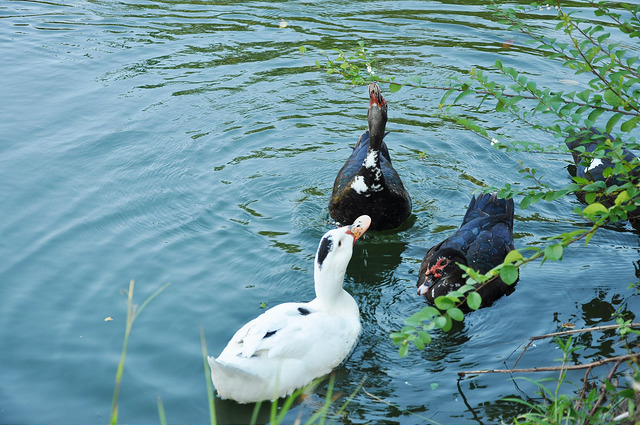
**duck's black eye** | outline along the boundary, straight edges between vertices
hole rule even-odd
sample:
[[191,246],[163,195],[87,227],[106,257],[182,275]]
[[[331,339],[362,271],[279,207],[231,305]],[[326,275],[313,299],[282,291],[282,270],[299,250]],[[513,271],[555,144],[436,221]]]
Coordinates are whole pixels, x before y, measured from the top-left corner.
[[342,243],[342,241],[339,241],[338,246],[339,247],[341,247]]

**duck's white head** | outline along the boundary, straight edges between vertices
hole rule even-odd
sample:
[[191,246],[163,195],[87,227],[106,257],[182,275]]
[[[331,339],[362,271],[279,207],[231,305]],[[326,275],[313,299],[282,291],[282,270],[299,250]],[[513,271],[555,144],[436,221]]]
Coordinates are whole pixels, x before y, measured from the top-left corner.
[[316,294],[318,298],[330,299],[341,292],[345,272],[352,255],[354,244],[365,232],[369,227],[371,223],[371,217],[364,215],[357,218],[352,225],[331,230],[324,235],[321,240],[315,258],[315,264],[314,275]]

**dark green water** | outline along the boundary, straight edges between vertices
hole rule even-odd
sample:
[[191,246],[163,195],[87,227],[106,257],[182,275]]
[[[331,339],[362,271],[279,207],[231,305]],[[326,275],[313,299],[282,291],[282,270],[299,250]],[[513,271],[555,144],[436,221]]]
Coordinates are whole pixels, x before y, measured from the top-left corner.
[[[376,55],[380,73],[439,81],[491,64],[498,58],[525,71],[542,86],[585,84],[568,71],[545,60],[519,37],[497,25],[482,2],[430,1],[271,2],[85,1],[71,2],[8,1],[0,5],[0,182],[0,423],[106,423],[125,326],[126,289],[131,278],[136,281],[135,300],[140,303],[164,283],[172,283],[140,316],[131,334],[120,402],[121,423],[158,422],[157,399],[162,398],[169,423],[209,421],[199,333],[203,326],[209,352],[217,355],[237,328],[261,312],[260,305],[313,299],[313,259],[320,236],[332,226],[326,208],[334,177],[366,125],[366,87],[348,87],[312,68],[322,49],[352,48],[362,39]],[[612,323],[611,314],[620,307],[638,314],[638,299],[627,286],[638,279],[639,236],[629,227],[619,226],[599,231],[588,246],[568,249],[563,262],[527,266],[514,293],[491,307],[474,313],[454,332],[438,335],[430,346],[401,360],[387,335],[425,304],[415,294],[416,273],[424,253],[459,225],[472,192],[481,184],[496,185],[519,180],[518,159],[535,168],[550,182],[566,183],[568,156],[506,153],[436,117],[439,92],[401,90],[392,94],[383,86],[390,113],[388,143],[397,169],[415,202],[411,224],[400,231],[370,234],[356,246],[345,284],[360,305],[364,329],[354,353],[337,372],[335,390],[349,395],[363,379],[366,391],[396,406],[392,408],[360,390],[339,423],[494,423],[511,418],[519,409],[498,399],[510,395],[534,396],[534,386],[502,375],[457,379],[459,370],[502,368],[516,347],[530,336],[556,331],[566,321],[581,327]],[[566,199],[516,211],[516,247],[541,243],[541,238],[585,226],[572,211],[578,201]],[[550,365],[560,354],[552,342],[540,342],[519,362],[519,367]],[[586,359],[623,352],[601,333],[583,338]],[[253,407],[218,402],[221,422],[246,422]],[[503,117],[487,111],[486,124],[508,134],[534,135]],[[324,386],[286,418],[292,424],[301,408],[306,417],[322,405]],[[553,11],[544,10],[531,19],[541,28],[554,28]],[[501,47],[506,39],[516,39],[513,49]],[[303,44],[309,49],[303,58],[298,48]]]

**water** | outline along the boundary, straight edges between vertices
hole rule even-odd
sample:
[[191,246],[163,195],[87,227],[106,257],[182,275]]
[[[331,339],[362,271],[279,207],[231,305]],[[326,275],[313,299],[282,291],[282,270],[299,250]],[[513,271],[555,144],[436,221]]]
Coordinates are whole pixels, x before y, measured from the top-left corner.
[[[331,225],[326,208],[334,177],[366,124],[366,87],[348,87],[312,68],[322,49],[352,48],[362,39],[377,57],[380,72],[440,81],[501,58],[505,64],[524,69],[541,84],[556,87],[575,77],[522,44],[525,38],[499,28],[482,3],[432,2],[184,2],[127,0],[120,2],[93,1],[63,2],[11,1],[0,6],[1,101],[0,140],[0,236],[0,423],[106,423],[125,329],[126,289],[131,278],[136,281],[135,299],[138,304],[167,281],[172,284],[148,306],[135,323],[128,349],[120,403],[120,422],[157,422],[157,398],[162,398],[169,423],[201,422],[209,420],[198,330],[203,327],[209,353],[218,354],[236,329],[261,312],[260,305],[313,299],[313,257],[320,237]],[[425,252],[459,225],[471,194],[481,184],[498,185],[519,179],[516,164],[520,158],[551,182],[566,183],[569,157],[499,152],[480,139],[436,117],[439,92],[402,90],[393,94],[382,86],[390,108],[389,143],[394,162],[415,202],[411,223],[399,231],[371,234],[358,243],[344,283],[362,308],[363,332],[354,353],[336,374],[335,390],[346,396],[363,382],[340,423],[492,423],[512,417],[521,408],[498,399],[510,395],[534,396],[534,386],[502,376],[483,375],[458,380],[456,371],[498,368],[514,362],[514,350],[530,336],[557,331],[565,321],[581,327],[612,323],[611,314],[620,308],[637,313],[639,301],[626,286],[638,279],[638,236],[629,226],[613,226],[597,233],[588,246],[566,250],[563,262],[527,266],[513,295],[471,315],[450,334],[439,334],[427,349],[401,360],[387,335],[424,304],[414,293],[417,269]],[[585,226],[571,211],[578,201],[566,199],[515,212],[516,247],[542,243],[540,238]],[[625,351],[611,346],[606,333],[583,336],[584,360]],[[541,341],[522,358],[520,367],[552,364],[559,355],[553,343]],[[253,407],[217,402],[222,422],[246,422]],[[488,110],[484,117],[488,125],[506,133],[531,134],[525,129]],[[286,419],[291,424],[301,408],[306,417],[322,403],[325,385]],[[540,28],[553,28],[553,12],[541,11],[535,21]],[[501,43],[514,37],[514,47],[505,51]]]

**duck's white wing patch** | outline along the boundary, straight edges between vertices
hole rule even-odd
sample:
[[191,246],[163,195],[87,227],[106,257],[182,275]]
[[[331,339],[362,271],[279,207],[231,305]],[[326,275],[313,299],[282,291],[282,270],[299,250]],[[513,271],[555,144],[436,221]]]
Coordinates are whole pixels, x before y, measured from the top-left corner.
[[220,357],[237,356],[244,358],[263,357],[274,359],[280,359],[291,358],[295,359],[308,358],[333,364],[335,359],[328,359],[324,357],[341,357],[338,362],[348,353],[355,339],[348,331],[348,326],[341,317],[329,313],[316,311],[304,303],[286,303],[274,307],[248,323],[235,334],[231,341]]
[[598,158],[594,158],[587,169],[587,171],[590,171],[603,164],[602,160]]
[[334,355],[343,357],[348,353],[349,347],[346,352],[340,346],[347,342],[345,336],[346,324],[344,320],[338,316],[323,312],[313,312],[308,315],[291,318],[287,326],[278,331],[273,337],[273,339],[265,340],[262,346],[269,349],[267,355],[271,358],[298,358],[313,359],[314,362],[331,364],[334,360],[325,358],[327,356],[331,357]]
[[251,357],[260,349],[263,341],[269,339],[288,324],[290,315],[296,314],[299,303],[286,303],[275,306],[246,324],[234,335],[227,348],[235,346],[235,353],[247,358]]
[[353,180],[352,185],[351,183],[351,188],[359,194],[366,193],[369,189],[365,182],[364,177],[362,176],[356,176]]

